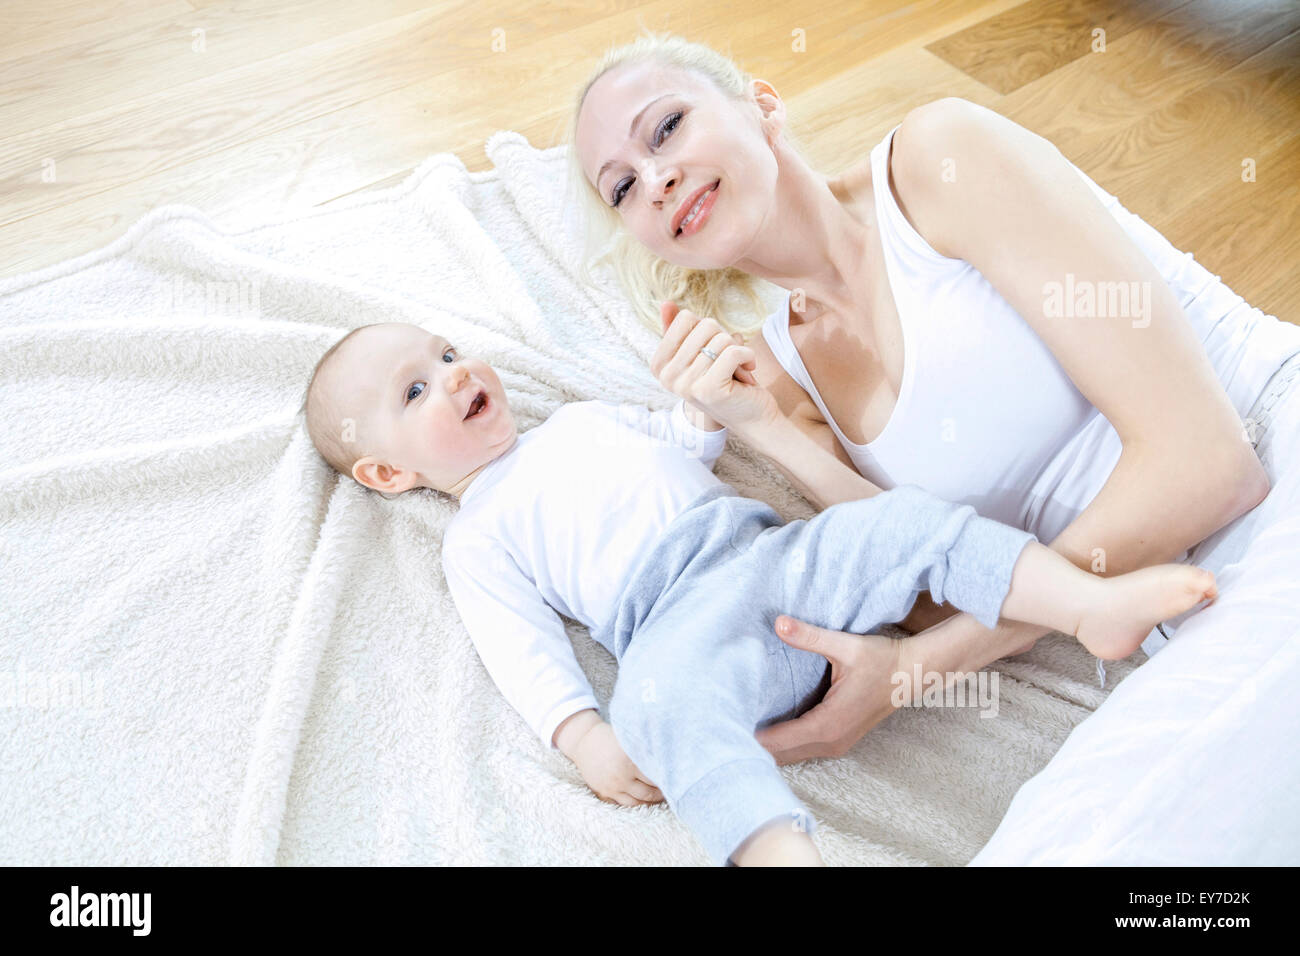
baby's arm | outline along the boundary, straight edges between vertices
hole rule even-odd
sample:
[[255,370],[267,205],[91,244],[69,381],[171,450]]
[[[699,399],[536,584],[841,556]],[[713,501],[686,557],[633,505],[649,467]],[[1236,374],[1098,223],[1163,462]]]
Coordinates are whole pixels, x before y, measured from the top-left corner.
[[557,730],[554,743],[577,767],[590,788],[603,800],[629,806],[663,801],[662,793],[630,760],[613,734],[612,726],[603,720],[595,710],[584,710],[565,720]]
[[684,413],[692,425],[700,431],[719,431],[723,429],[722,425],[690,403],[683,402]]
[[553,747],[553,737],[560,724],[575,713],[598,706],[586,675],[578,664],[561,619],[499,542],[478,534],[456,534],[453,527],[444,538],[441,563],[456,607],[482,662],[501,693],[547,747]]
[[601,798],[627,805],[663,799],[652,783],[644,779],[623,752],[609,726],[599,716],[593,692],[574,655],[560,618],[501,545],[482,536],[448,534],[443,546],[442,563],[452,597],[480,657],[498,689],[547,746],[559,749],[577,766],[585,781]]
[[679,399],[678,403],[670,409],[653,411],[642,405],[627,404],[616,406],[620,422],[666,443],[678,446],[711,469],[725,448],[728,435],[727,429],[683,399]]

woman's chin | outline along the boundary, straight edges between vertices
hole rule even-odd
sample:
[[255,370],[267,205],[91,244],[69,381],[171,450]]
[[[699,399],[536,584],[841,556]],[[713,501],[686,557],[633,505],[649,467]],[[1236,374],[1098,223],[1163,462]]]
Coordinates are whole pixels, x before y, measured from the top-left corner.
[[663,259],[679,267],[695,270],[717,270],[726,268],[734,264],[737,259],[716,255],[716,246],[706,246],[702,251],[694,249],[684,255],[681,246],[671,246],[666,249],[658,250],[648,246]]

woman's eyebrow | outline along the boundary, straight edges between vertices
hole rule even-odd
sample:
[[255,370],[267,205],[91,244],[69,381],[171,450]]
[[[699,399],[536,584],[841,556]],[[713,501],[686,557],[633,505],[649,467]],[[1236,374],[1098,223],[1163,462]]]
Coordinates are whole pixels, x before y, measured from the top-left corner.
[[[629,127],[628,138],[632,138],[636,128],[645,112],[655,103],[662,99],[669,97],[674,94],[662,94],[643,106],[633,119]],[[610,166],[614,164],[614,160],[609,160],[600,168],[595,182],[599,183],[605,172]]]

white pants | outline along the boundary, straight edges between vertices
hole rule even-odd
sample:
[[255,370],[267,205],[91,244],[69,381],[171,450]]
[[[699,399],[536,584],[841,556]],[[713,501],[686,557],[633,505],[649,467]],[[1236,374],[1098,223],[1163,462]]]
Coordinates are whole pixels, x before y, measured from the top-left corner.
[[1272,378],[1246,422],[1256,430],[1256,450],[1272,484],[1262,504],[1197,545],[1185,561],[1215,571],[1220,594],[1212,605],[1180,618],[1167,645],[1127,676],[1096,712],[1079,724],[1047,766],[1020,788],[994,835],[969,865],[1251,865],[1300,863],[1300,753],[1294,738],[1300,727],[1300,360],[1292,360]]

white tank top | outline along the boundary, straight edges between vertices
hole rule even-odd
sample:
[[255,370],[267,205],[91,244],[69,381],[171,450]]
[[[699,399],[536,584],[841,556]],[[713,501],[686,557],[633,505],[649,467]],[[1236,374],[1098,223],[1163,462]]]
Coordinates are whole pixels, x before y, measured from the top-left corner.
[[[1053,540],[1096,496],[1118,461],[1122,443],[1107,419],[1079,392],[1038,334],[968,261],[941,256],[916,232],[896,204],[888,184],[887,163],[896,125],[871,152],[874,202],[889,282],[900,320],[904,346],[903,370],[896,407],[877,439],[862,445],[849,441],[831,417],[789,336],[789,297],[765,322],[762,333],[779,362],[813,399],[861,474],[882,488],[914,483],[945,499],[974,506],[979,513],[1034,533],[1044,544]],[[1165,279],[1184,310],[1239,415],[1245,417],[1270,375],[1290,356],[1300,351],[1300,329],[1251,307],[1214,276],[1071,164]]]

